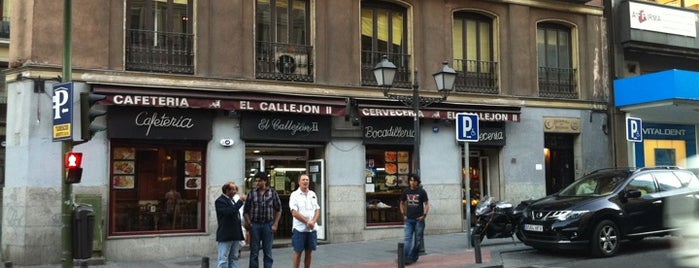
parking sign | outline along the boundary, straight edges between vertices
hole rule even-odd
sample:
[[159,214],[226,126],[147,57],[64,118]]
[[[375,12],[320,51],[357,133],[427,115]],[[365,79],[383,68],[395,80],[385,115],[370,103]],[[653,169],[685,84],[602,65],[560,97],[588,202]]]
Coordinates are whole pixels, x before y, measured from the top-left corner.
[[627,117],[626,120],[626,138],[628,141],[635,142],[642,142],[643,140],[642,129],[642,120],[639,118]]
[[472,142],[477,142],[479,139],[479,127],[478,129],[479,122],[478,115],[474,114],[462,113],[458,113],[456,116],[456,137],[457,141]]

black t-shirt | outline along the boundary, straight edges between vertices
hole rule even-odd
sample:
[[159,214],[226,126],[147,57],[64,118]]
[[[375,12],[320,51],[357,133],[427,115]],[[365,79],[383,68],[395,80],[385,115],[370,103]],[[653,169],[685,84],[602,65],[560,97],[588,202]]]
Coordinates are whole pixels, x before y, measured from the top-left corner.
[[424,214],[424,203],[428,201],[428,196],[425,190],[421,187],[413,190],[409,188],[404,191],[399,200],[406,203],[406,214],[407,218],[412,219],[416,219]]

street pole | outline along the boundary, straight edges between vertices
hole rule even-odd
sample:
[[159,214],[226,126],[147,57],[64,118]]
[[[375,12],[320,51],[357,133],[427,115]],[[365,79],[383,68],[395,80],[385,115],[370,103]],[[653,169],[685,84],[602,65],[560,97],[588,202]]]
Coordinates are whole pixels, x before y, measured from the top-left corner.
[[413,91],[412,101],[412,105],[414,116],[414,132],[413,153],[414,155],[413,160],[414,170],[414,174],[420,176],[420,118],[419,114],[420,110],[420,102],[418,80],[418,74],[417,69],[414,72],[414,79],[412,87]]
[[[71,222],[72,208],[72,184],[66,183],[66,167],[62,163],[61,174],[61,183],[62,190],[61,201],[61,215],[62,225],[61,229],[62,251],[62,268],[68,268],[73,267],[72,248],[72,226]],[[72,55],[72,0],[64,0],[63,51],[62,82],[70,82],[72,74],[71,73],[72,65],[71,61]],[[72,136],[71,139],[62,142],[62,157],[68,152],[72,150]]]

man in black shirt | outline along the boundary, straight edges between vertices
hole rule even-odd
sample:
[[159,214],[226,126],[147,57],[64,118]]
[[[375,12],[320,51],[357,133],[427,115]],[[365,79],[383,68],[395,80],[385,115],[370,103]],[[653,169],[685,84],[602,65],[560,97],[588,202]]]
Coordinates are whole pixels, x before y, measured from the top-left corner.
[[423,236],[425,225],[424,220],[429,211],[429,207],[428,196],[426,192],[420,185],[421,181],[418,175],[414,174],[410,176],[409,183],[410,187],[403,192],[400,198],[400,209],[404,219],[404,238],[404,248],[405,264],[411,264],[417,261],[419,254],[419,250],[422,242],[420,238]]

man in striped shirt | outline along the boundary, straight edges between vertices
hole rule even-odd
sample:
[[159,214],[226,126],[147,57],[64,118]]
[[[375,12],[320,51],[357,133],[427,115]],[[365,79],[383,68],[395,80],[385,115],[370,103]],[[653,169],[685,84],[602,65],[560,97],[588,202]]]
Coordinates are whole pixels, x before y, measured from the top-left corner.
[[272,252],[273,236],[277,229],[281,214],[281,202],[278,193],[272,188],[267,187],[268,178],[266,172],[259,172],[254,175],[256,187],[248,193],[244,208],[245,225],[246,229],[250,231],[250,254],[249,267],[259,267],[259,262],[258,258],[260,247],[260,242],[262,242],[264,268],[271,268],[273,264]]

